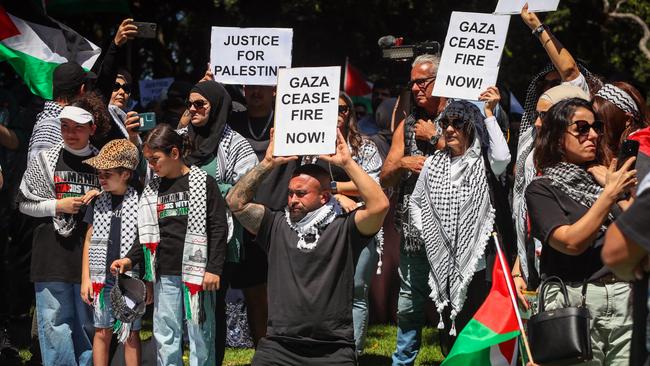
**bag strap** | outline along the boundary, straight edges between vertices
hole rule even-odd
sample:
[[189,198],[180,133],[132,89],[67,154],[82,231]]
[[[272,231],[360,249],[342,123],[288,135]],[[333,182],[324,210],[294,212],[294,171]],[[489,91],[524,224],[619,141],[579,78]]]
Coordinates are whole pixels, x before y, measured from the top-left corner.
[[581,307],[585,308],[586,306],[586,295],[588,282],[586,280],[583,284],[581,294],[582,299],[581,300]]
[[[549,288],[551,284],[556,283],[560,286],[560,289],[564,298],[565,305],[567,306],[571,305],[569,303],[567,290],[565,285],[561,278],[557,276],[550,276],[543,280],[540,286],[539,301],[539,311],[540,313],[545,311],[545,301],[544,301],[546,289],[548,286]],[[582,290],[586,292],[586,287]]]

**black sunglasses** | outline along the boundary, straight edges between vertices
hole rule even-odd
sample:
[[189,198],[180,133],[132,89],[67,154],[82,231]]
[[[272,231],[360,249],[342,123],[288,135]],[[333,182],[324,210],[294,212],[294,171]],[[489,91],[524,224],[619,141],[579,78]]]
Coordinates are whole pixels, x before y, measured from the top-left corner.
[[575,124],[576,126],[576,131],[578,134],[578,136],[588,136],[592,128],[598,135],[601,135],[603,131],[603,122],[598,120],[595,121],[591,124],[584,120],[578,120],[569,124],[568,126]]
[[431,76],[433,77],[429,77],[420,79],[410,80],[408,83],[408,87],[411,88],[415,85],[422,89],[427,87],[429,83],[434,82],[435,82],[436,78],[436,76]]
[[350,108],[346,105],[339,105],[338,108],[338,113],[341,114],[347,114],[350,110]]
[[464,126],[465,122],[463,119],[456,118],[452,119],[442,118],[439,122],[440,127],[444,130],[445,130],[450,126],[457,130],[461,129]]
[[540,118],[540,120],[544,120],[545,117],[547,113],[547,111],[535,111],[534,114],[534,120],[537,120],[535,119]]
[[196,108],[194,109],[200,109],[204,108],[207,102],[203,100],[199,99],[200,100],[191,101],[187,100],[186,102],[186,106],[188,110],[193,106]]
[[131,89],[130,85],[126,83],[122,84],[116,82],[113,87],[113,92],[117,92],[120,88],[121,89],[127,94],[129,94],[131,93]]

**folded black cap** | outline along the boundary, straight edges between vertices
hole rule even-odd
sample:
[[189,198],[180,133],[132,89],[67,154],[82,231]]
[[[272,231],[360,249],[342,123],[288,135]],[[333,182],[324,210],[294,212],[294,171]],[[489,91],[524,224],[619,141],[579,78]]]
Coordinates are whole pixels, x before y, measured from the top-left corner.
[[53,85],[54,89],[65,90],[75,89],[79,87],[88,80],[97,78],[96,74],[91,71],[86,72],[80,65],[74,62],[65,62],[56,67],[53,72]]

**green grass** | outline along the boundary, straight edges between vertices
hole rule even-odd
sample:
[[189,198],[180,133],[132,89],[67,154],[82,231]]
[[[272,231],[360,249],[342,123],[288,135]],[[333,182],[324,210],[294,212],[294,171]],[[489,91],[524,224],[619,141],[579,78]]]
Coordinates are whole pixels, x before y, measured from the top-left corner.
[[[364,354],[360,357],[359,366],[378,366],[391,365],[391,356],[395,348],[396,342],[396,327],[387,325],[376,325],[369,328]],[[429,327],[423,329],[423,343],[416,361],[416,366],[423,366],[438,365],[442,362],[443,358],[438,345],[437,334],[437,329]],[[223,366],[249,366],[254,354],[254,349],[238,349],[228,348],[226,351]],[[147,340],[152,336],[149,324],[144,324],[143,329],[140,334],[141,340]],[[23,362],[28,360],[32,357],[28,350],[23,349],[19,351]],[[183,358],[186,365],[189,364],[188,357],[188,351],[186,350]]]

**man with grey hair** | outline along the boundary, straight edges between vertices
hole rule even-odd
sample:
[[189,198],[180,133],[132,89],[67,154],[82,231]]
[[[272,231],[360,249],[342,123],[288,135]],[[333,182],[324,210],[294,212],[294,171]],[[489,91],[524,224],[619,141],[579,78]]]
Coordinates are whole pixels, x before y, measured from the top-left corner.
[[398,200],[395,221],[396,228],[400,233],[400,263],[399,267],[400,283],[397,317],[398,323],[397,346],[392,358],[394,365],[413,365],[419,350],[421,339],[421,330],[425,320],[424,313],[424,304],[431,291],[428,284],[428,277],[430,269],[420,232],[411,224],[408,209],[409,199],[426,158],[437,150],[444,147],[443,137],[436,121],[447,105],[447,100],[442,97],[431,96],[440,59],[435,55],[425,54],[417,57],[412,65],[409,85],[412,93],[412,113],[397,125],[393,134],[392,144],[380,176],[383,188],[398,187]]

